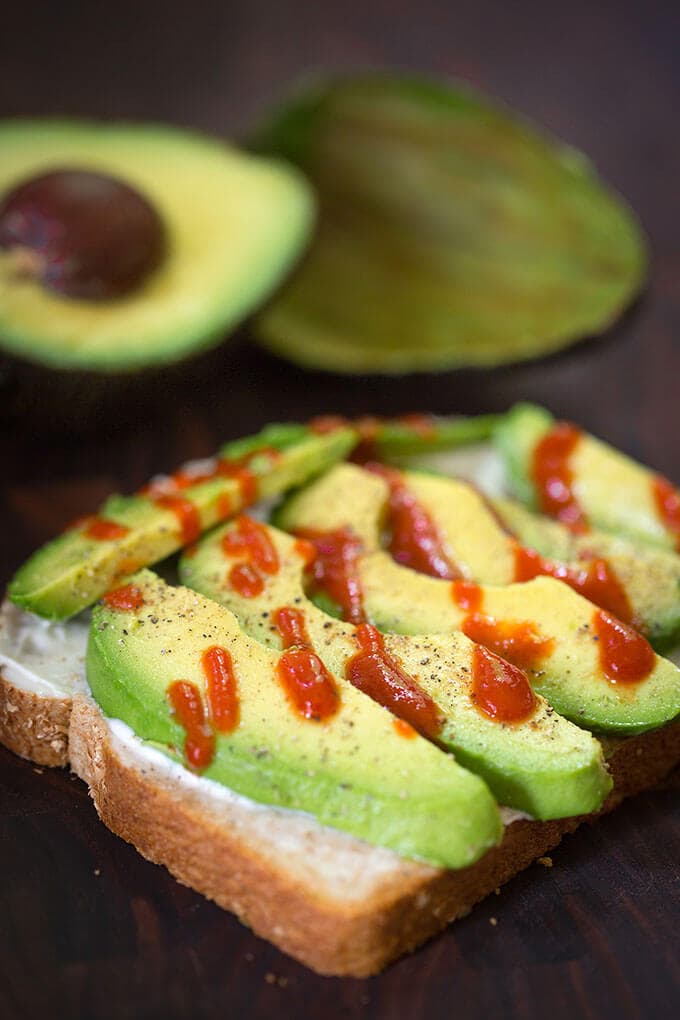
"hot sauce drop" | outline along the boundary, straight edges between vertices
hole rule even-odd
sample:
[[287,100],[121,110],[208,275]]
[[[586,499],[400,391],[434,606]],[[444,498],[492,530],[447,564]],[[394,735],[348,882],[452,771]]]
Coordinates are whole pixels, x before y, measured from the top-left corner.
[[241,557],[251,564],[261,572],[272,575],[279,571],[279,558],[275,547],[270,538],[265,526],[246,515],[238,517],[233,528],[229,529],[222,538],[222,548],[226,555],[232,557]]
[[244,598],[252,598],[261,594],[264,589],[264,581],[261,575],[248,563],[240,563],[234,565],[230,570],[228,576],[228,581],[231,588]]
[[381,475],[389,484],[390,492],[386,525],[390,534],[388,549],[397,562],[426,575],[451,580],[460,577],[460,573],[448,556],[443,540],[430,515],[404,483],[399,473],[377,464],[370,464],[367,469]]
[[471,613],[480,611],[482,606],[483,598],[483,592],[481,587],[477,584],[473,582],[464,580],[455,580],[451,587],[451,592],[454,603],[462,609]]
[[603,673],[609,681],[615,684],[631,684],[641,682],[651,673],[655,665],[655,654],[646,639],[623,623],[601,610],[594,613],[593,624],[598,640],[599,658]]
[[653,496],[658,515],[666,527],[675,538],[677,547],[680,552],[680,491],[662,476],[655,476],[652,485]]
[[315,555],[308,568],[312,581],[313,588],[326,594],[341,608],[344,620],[356,624],[362,623],[364,619],[362,593],[357,566],[357,562],[362,550],[362,543],[349,527],[327,532],[305,529],[297,530],[296,535],[312,544],[315,550]]
[[537,701],[525,673],[520,669],[489,651],[480,645],[475,645],[472,654],[472,693],[477,708],[490,719],[505,723],[518,723],[524,721],[533,714]]
[[293,607],[281,607],[274,612],[272,620],[280,635],[285,649],[295,646],[311,648],[311,641],[306,629],[304,614],[299,610]]
[[166,494],[153,497],[153,501],[160,507],[171,511],[175,516],[179,524],[183,543],[190,544],[196,541],[200,536],[202,528],[198,508],[189,500],[177,495]]
[[321,722],[331,717],[339,709],[340,700],[334,679],[321,660],[312,650],[307,648],[294,647],[282,653],[277,666],[277,675],[289,701],[297,713],[304,718]]
[[514,621],[498,620],[491,616],[482,614],[483,596],[483,589],[478,585],[468,581],[454,581],[451,587],[453,600],[457,606],[468,613],[461,623],[460,628],[467,637],[522,668],[534,668],[541,659],[553,651],[554,643],[553,638],[542,638],[532,621]]
[[103,595],[102,602],[107,606],[112,609],[120,611],[130,612],[139,610],[144,605],[144,599],[140,588],[134,585],[130,584],[115,589]]
[[587,521],[573,490],[573,475],[569,461],[581,439],[581,431],[569,423],[559,422],[539,441],[534,450],[531,469],[532,478],[538,493],[541,509],[548,514],[576,531],[587,530]]
[[611,612],[620,619],[626,622],[633,622],[633,611],[626,592],[613,569],[604,558],[596,558],[579,568],[571,567],[542,558],[535,550],[516,545],[515,550],[515,580],[519,582],[527,581],[539,576],[549,576],[563,581],[573,589],[595,604]]
[[188,681],[178,680],[169,685],[167,695],[173,713],[186,734],[184,753],[188,764],[199,771],[203,770],[213,761],[215,745],[215,736],[206,719],[200,693],[196,685]]
[[417,732],[409,723],[402,719],[396,718],[393,722],[393,727],[396,733],[400,736],[407,739],[411,739],[417,736]]
[[437,706],[430,696],[420,688],[416,682],[385,649],[383,635],[373,626],[365,623],[357,626],[356,637],[361,649],[346,664],[346,678],[357,688],[404,720],[420,733],[431,739],[437,739],[442,727],[442,718]]
[[541,637],[532,621],[498,621],[492,617],[477,613],[473,613],[465,618],[461,628],[464,634],[472,640],[513,663],[521,669],[531,669],[536,667],[542,658],[550,654],[554,648],[554,639]]
[[203,653],[201,660],[202,667],[206,680],[206,691],[211,720],[215,730],[224,733],[231,733],[238,725],[240,712],[237,680],[231,656],[228,650],[219,646],[212,646]]
[[88,519],[83,531],[84,535],[89,538],[100,541],[114,540],[122,538],[129,533],[129,528],[116,522],[97,516]]

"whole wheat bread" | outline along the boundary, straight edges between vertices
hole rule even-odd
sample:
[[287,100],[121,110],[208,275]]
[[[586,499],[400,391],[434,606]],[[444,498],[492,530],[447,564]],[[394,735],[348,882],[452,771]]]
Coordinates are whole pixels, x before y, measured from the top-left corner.
[[[452,872],[412,861],[321,825],[306,815],[253,805],[225,791],[215,791],[213,783],[190,777],[188,782],[177,782],[175,766],[157,764],[128,741],[122,741],[87,693],[75,696],[70,723],[71,768],[87,783],[99,815],[111,830],[132,844],[149,860],[165,865],[175,877],[232,912],[257,933],[319,973],[360,977],[371,975],[466,913],[481,899],[556,846],[562,837],[596,815],[541,823],[521,818],[506,826],[503,842],[470,867]],[[612,743],[608,755],[615,786],[602,811],[612,810],[623,798],[655,785],[680,759],[680,722],[658,731]]]

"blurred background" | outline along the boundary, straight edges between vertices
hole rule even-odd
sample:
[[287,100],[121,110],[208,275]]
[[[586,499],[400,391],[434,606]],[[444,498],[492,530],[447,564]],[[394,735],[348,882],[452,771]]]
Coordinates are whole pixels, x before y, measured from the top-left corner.
[[[673,431],[675,407],[658,408],[658,390],[669,385],[670,360],[677,356],[671,318],[679,313],[673,291],[678,270],[675,210],[680,151],[675,128],[678,97],[677,44],[680,22],[677,4],[602,1],[555,5],[521,0],[516,3],[368,0],[360,4],[314,3],[297,0],[232,2],[83,4],[67,0],[58,4],[5,4],[0,42],[0,114],[68,114],[167,121],[235,138],[294,82],[324,70],[384,67],[428,72],[464,79],[588,153],[605,180],[632,204],[652,242],[653,270],[649,291],[640,305],[603,342],[582,345],[554,358],[495,372],[460,372],[403,380],[377,378],[340,380],[318,372],[311,377],[245,345],[244,332],[210,361],[209,384],[197,399],[204,407],[218,399],[220,386],[257,391],[256,405],[236,399],[243,432],[298,405],[301,415],[329,410],[386,412],[424,407],[434,411],[482,411],[502,408],[519,396],[546,402],[559,412],[597,424],[597,406],[613,387],[624,414],[607,414],[607,433],[612,440],[651,460],[652,442],[658,468],[673,474],[673,447],[663,440]],[[655,406],[653,433],[630,425]]]

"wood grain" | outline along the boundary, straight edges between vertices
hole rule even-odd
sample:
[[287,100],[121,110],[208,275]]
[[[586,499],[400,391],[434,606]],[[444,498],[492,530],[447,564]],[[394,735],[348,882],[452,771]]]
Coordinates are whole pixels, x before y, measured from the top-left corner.
[[[289,367],[249,346],[247,329],[231,344],[166,378],[148,376],[129,401],[83,394],[78,432],[63,436],[33,409],[0,430],[2,472],[0,576],[4,578],[80,501],[87,511],[103,486],[130,492],[150,476],[275,418],[304,418],[320,412],[494,411],[520,398],[541,401],[679,480],[680,317],[677,182],[680,175],[678,9],[662,3],[493,3],[367,0],[361,5],[250,1],[188,5],[173,0],[163,5],[14,5],[4,13],[0,43],[0,114],[53,112],[166,119],[233,135],[292,78],[319,68],[390,64],[462,76],[495,94],[589,153],[602,173],[636,208],[651,239],[654,261],[650,286],[640,304],[603,341],[587,342],[555,358],[496,372],[468,372],[401,380],[370,378],[349,381]],[[84,1017],[243,1018],[497,1018],[673,1018],[680,1015],[680,867],[680,828],[676,784],[639,798],[602,821],[569,837],[554,855],[554,868],[534,866],[425,948],[368,982],[317,978],[251,935],[231,918],[148,863],[99,824],[82,784],[63,771],[41,770],[0,751],[0,961],[0,1015],[7,1018]],[[12,376],[0,380],[0,412],[12,402]]]

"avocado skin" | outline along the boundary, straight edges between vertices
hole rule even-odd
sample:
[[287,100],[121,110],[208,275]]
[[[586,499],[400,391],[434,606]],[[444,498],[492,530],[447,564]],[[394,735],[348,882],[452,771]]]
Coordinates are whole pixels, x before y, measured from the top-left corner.
[[[220,341],[282,280],[309,240],[315,216],[315,199],[302,173],[284,163],[243,153],[213,138],[166,125],[60,119],[18,118],[0,122],[0,148],[3,152],[0,193],[33,176],[46,166],[75,166],[116,175],[139,190],[157,210],[168,232],[168,254],[159,268],[131,294],[120,300],[91,302],[54,296],[33,281],[16,281],[11,265],[4,266],[0,251],[0,347],[19,358],[56,369],[82,369],[105,373],[133,372],[149,365],[173,363]],[[258,212],[245,223],[238,213],[250,203]],[[205,272],[196,276],[196,263],[205,260]],[[242,249],[240,260],[232,258],[235,245]]]
[[503,460],[508,472],[510,485],[513,493],[519,500],[529,507],[539,509],[537,496],[531,477],[530,463],[535,446],[555,423],[554,417],[544,408],[528,403],[517,403],[499,421],[493,432],[493,441]]
[[[66,619],[87,607],[131,571],[124,569],[125,561],[134,560],[138,566],[153,564],[174,552],[184,544],[172,513],[157,507],[142,497],[113,495],[107,500],[100,511],[101,515],[130,529],[128,535],[115,541],[97,542],[85,539],[78,530],[67,531],[39,549],[16,572],[8,588],[9,599],[23,609],[53,620]],[[352,429],[341,429],[322,436],[315,435],[301,425],[270,425],[258,435],[226,444],[218,453],[223,457],[233,457],[281,444],[281,458],[272,464],[265,458],[251,458],[251,469],[258,479],[258,498],[271,497],[306,480],[348,453],[357,439]],[[221,518],[218,511],[220,493],[228,492],[234,514],[245,506],[239,484],[229,479],[216,479],[182,490],[181,497],[192,500],[199,510],[203,529],[218,523]]]
[[258,340],[277,355],[309,368],[348,373],[399,373],[497,365],[544,355],[608,327],[640,288],[646,274],[646,241],[630,210],[599,181],[587,159],[463,84],[392,73],[360,73],[314,81],[285,99],[252,134],[254,151],[280,155],[301,167],[319,190],[320,224],[304,263],[254,322]]
[[[472,643],[462,635],[430,634],[421,629],[406,636],[386,635],[386,647],[434,700],[446,720],[437,741],[460,761],[485,780],[499,802],[545,820],[598,810],[612,785],[603,765],[601,747],[593,738],[557,715],[543,702],[534,716],[523,724],[505,726],[483,717],[472,704],[469,688]],[[243,629],[268,647],[280,648],[280,639],[271,622],[272,613],[281,606],[294,606],[302,612],[313,647],[334,675],[343,675],[349,659],[356,653],[355,627],[329,616],[306,598],[303,587],[303,564],[295,549],[295,538],[269,526],[268,533],[279,555],[280,570],[266,582],[263,593],[254,598],[243,599],[225,581],[230,567],[221,544],[228,525],[211,533],[200,543],[194,555],[180,560],[180,575],[184,583],[229,608],[236,615]],[[381,621],[369,610],[371,620],[381,627]]]
[[240,696],[240,724],[231,734],[216,734],[216,757],[201,775],[259,803],[307,812],[321,822],[402,854],[445,867],[466,867],[499,841],[502,830],[498,809],[485,784],[421,737],[406,741],[394,731],[391,715],[340,680],[340,711],[324,724],[301,719],[292,712],[274,675],[279,656],[244,635],[231,612],[187,589],[170,587],[146,569],[132,579],[144,596],[144,606],[138,613],[114,612],[101,603],[93,610],[87,657],[87,676],[92,693],[105,715],[125,721],[141,739],[180,763],[185,734],[172,715],[166,695],[168,685],[179,678],[205,688],[200,662],[203,651],[214,644],[227,648],[231,654]]

